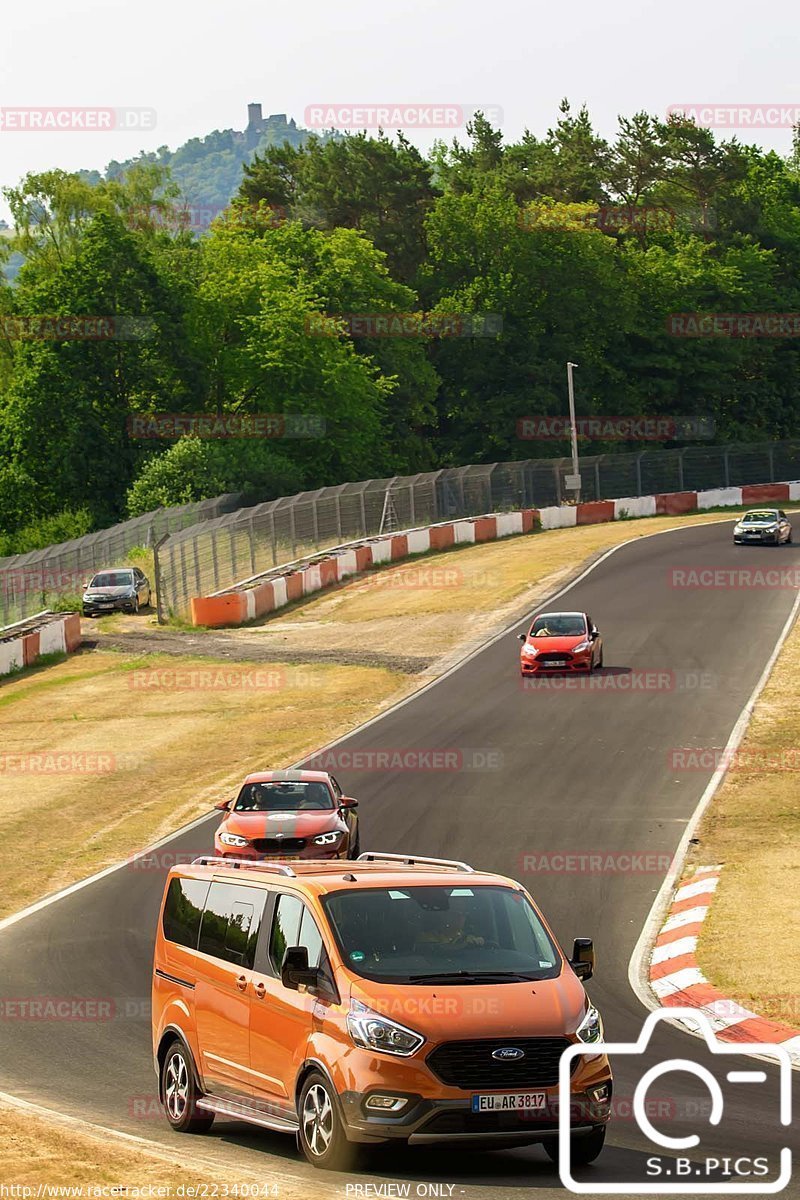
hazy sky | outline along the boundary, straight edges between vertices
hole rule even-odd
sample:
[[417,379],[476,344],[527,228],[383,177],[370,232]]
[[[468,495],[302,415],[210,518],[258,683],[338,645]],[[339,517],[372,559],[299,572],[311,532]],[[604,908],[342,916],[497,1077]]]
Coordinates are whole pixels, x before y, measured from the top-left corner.
[[[0,29],[0,108],[98,106],[156,110],[156,127],[145,132],[27,132],[0,128],[0,186],[16,183],[24,173],[54,166],[103,168],[108,161],[166,144],[171,147],[216,128],[244,128],[247,101],[261,101],[265,114],[284,111],[303,125],[307,105],[464,103],[502,111],[505,136],[516,138],[526,126],[539,135],[555,122],[559,98],[568,95],[575,108],[585,101],[600,132],[612,136],[618,115],[644,109],[663,116],[671,104],[800,104],[797,76],[799,16],[796,0],[776,0],[771,4],[740,0],[703,4],[669,4],[648,0],[628,4],[573,0],[568,3],[388,0],[211,3],[174,0],[41,0],[4,6]],[[777,130],[729,130],[724,132],[787,152],[792,141],[790,127]],[[407,132],[422,148],[433,136]]]

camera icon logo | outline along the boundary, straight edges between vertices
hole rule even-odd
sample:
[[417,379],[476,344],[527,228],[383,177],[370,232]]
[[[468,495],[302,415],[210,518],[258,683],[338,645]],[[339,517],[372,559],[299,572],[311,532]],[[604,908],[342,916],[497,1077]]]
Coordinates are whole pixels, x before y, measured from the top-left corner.
[[[773,1164],[764,1156],[748,1157],[733,1147],[730,1157],[707,1156],[697,1150],[701,1143],[700,1134],[690,1133],[679,1137],[666,1135],[651,1122],[647,1110],[647,1092],[655,1081],[672,1072],[689,1074],[702,1083],[709,1096],[707,1123],[719,1127],[724,1115],[725,1099],[719,1077],[734,1085],[749,1085],[746,1094],[751,1105],[759,1104],[759,1092],[749,1086],[769,1084],[767,1072],[752,1057],[758,1055],[778,1063],[777,1115],[780,1126],[791,1126],[792,1090],[792,1059],[785,1047],[773,1043],[721,1044],[707,1016],[692,1008],[675,1008],[650,1012],[636,1041],[628,1043],[601,1042],[572,1044],[561,1056],[559,1070],[559,1173],[562,1185],[573,1193],[587,1195],[702,1195],[775,1194],[784,1189],[792,1177],[792,1150],[783,1145]],[[641,1075],[633,1094],[633,1115],[640,1131],[654,1148],[647,1160],[648,1178],[637,1182],[580,1181],[573,1177],[569,1104],[572,1068],[576,1059],[606,1054],[614,1061],[623,1056],[636,1057],[646,1052],[657,1025],[676,1021],[695,1027],[704,1040],[707,1051],[727,1061],[713,1063],[723,1070],[716,1072],[688,1058],[669,1058],[652,1066]]]

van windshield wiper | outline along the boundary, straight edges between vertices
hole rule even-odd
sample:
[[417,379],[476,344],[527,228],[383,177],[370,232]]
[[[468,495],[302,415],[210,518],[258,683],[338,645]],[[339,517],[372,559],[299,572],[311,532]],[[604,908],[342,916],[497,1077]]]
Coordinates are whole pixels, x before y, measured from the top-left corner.
[[408,976],[409,982],[427,982],[434,983],[455,980],[465,983],[479,983],[533,981],[540,978],[536,975],[510,971],[484,972],[477,972],[462,970],[450,972],[441,972],[426,974],[416,974]]

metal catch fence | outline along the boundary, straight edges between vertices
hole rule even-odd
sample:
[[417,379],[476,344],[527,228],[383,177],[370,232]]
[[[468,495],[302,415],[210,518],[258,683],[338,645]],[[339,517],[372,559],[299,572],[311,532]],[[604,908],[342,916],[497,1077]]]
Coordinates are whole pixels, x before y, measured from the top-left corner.
[[[238,582],[340,544],[397,529],[525,507],[543,507],[565,503],[572,497],[564,482],[572,471],[572,460],[551,458],[443,469],[435,472],[327,487],[229,512],[182,529],[169,537],[159,549],[159,577],[162,611],[169,616],[188,618],[191,598],[226,590]],[[774,442],[755,445],[735,444],[581,457],[582,501],[788,480],[800,477],[800,442]]]

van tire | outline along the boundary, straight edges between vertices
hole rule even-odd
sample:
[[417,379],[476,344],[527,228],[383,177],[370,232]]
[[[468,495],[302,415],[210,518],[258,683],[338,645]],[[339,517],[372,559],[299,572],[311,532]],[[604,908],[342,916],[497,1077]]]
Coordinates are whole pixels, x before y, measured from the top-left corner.
[[297,1136],[299,1148],[308,1162],[320,1169],[343,1171],[351,1170],[356,1164],[359,1148],[348,1141],[340,1115],[337,1096],[329,1080],[319,1071],[312,1071],[304,1081],[298,1101],[299,1130]]
[[197,1112],[196,1105],[199,1096],[191,1057],[182,1040],[176,1038],[170,1044],[164,1057],[161,1070],[160,1095],[166,1118],[171,1127],[178,1132],[203,1133],[210,1129],[214,1120],[214,1113]]
[[[591,1134],[575,1136],[571,1139],[570,1157],[572,1166],[581,1166],[590,1164],[599,1156],[603,1149],[606,1135],[606,1125],[593,1127]],[[557,1138],[549,1138],[543,1143],[543,1147],[552,1161],[557,1164],[559,1160],[559,1143]]]

